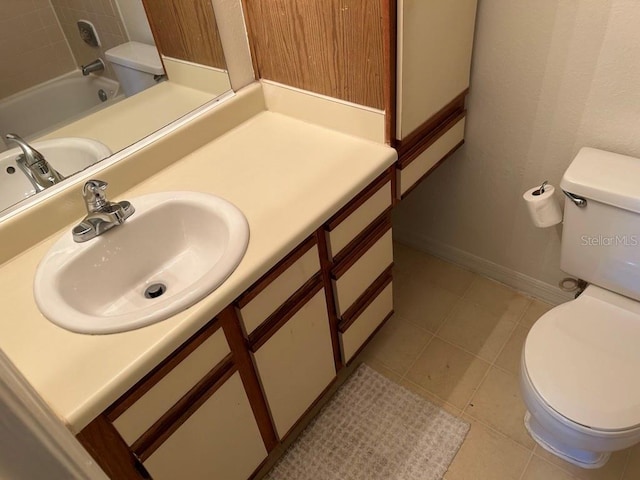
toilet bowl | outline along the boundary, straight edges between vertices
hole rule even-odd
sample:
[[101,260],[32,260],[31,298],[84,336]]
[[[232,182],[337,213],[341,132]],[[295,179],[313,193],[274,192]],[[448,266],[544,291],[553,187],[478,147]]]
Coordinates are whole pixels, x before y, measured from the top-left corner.
[[584,468],[597,468],[605,464],[611,452],[629,447],[640,442],[640,328],[640,302],[590,284],[579,298],[554,308],[542,316],[531,328],[522,352],[520,386],[528,411],[525,417],[525,425],[530,434],[542,447],[569,462]]

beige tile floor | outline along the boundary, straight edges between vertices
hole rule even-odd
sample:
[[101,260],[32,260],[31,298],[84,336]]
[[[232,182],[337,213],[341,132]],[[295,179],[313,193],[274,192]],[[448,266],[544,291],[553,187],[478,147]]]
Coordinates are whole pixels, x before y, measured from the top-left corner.
[[559,459],[540,448],[528,435],[523,424],[525,409],[519,393],[518,374],[521,349],[529,328],[550,306],[488,279],[433,257],[400,245],[394,245],[394,294],[395,314],[358,358],[383,374],[471,423],[471,430],[445,476],[446,480],[561,480],[570,479],[599,480],[640,480],[640,447],[615,453],[605,467],[595,470],[583,470]]

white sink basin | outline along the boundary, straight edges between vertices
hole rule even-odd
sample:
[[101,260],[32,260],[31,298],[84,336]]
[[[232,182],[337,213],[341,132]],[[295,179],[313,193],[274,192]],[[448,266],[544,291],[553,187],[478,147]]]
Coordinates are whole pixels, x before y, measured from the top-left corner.
[[[66,329],[81,333],[100,334],[119,332],[139,328],[167,318],[191,306],[219,287],[240,263],[248,245],[249,229],[245,216],[234,205],[216,196],[197,192],[165,192],[128,199],[135,208],[135,213],[124,223],[85,243],[74,243],[70,229],[52,247],[37,268],[34,284],[35,300],[41,312],[52,322]],[[150,289],[156,294],[162,289],[151,287],[155,284],[163,284],[167,291],[154,298],[147,298],[144,293]]]
[[[101,142],[86,138],[69,137],[40,141],[30,142],[31,146],[40,152],[53,167],[57,171],[65,177],[69,176],[111,155],[111,150]],[[32,185],[26,176],[19,168],[15,160],[22,152],[18,147],[0,153],[0,210],[5,209],[23,199],[27,198],[36,193]]]

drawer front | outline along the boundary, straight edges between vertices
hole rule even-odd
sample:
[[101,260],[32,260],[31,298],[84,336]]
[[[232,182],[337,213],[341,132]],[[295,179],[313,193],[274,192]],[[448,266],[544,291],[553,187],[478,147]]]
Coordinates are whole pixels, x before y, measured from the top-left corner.
[[349,361],[372,334],[393,310],[393,304],[392,285],[390,282],[373,300],[364,310],[348,327],[345,331],[340,334],[341,347],[345,363]]
[[343,221],[334,228],[328,232],[328,238],[331,255],[334,257],[340,253],[352,240],[388,209],[392,206],[392,196],[391,181],[388,181],[367,200]]
[[180,363],[162,378],[133,404],[112,422],[128,445],[132,445],[135,441],[210,371],[231,352],[222,329],[218,329]]
[[464,133],[465,119],[462,118],[414,160],[402,169],[398,171],[399,184],[398,191],[402,196],[433,167],[464,139]]
[[387,267],[391,265],[393,261],[392,240],[392,233],[390,227],[385,234],[343,274],[337,280],[333,280],[336,303],[339,317],[344,313]]
[[267,455],[261,436],[239,375],[237,371],[201,405],[143,464],[155,480],[173,480],[181,478],[194,480],[205,479],[245,480],[254,472]]
[[247,303],[242,302],[239,308],[239,315],[243,323],[245,332],[248,336],[287,300],[320,270],[319,254],[317,245],[314,245],[296,260],[265,287]]
[[335,377],[336,373],[334,363],[332,344],[325,299],[324,289],[321,289],[305,304],[252,355],[279,438],[282,439],[296,422],[314,402]]

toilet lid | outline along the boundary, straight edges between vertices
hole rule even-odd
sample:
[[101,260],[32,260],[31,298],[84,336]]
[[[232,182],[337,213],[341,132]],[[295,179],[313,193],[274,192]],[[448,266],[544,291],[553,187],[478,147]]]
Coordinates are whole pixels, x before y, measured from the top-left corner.
[[640,304],[625,297],[591,286],[578,299],[556,307],[541,317],[530,330],[524,348],[524,360],[528,374],[534,387],[550,408],[576,423],[602,431],[614,431],[627,430],[640,425]]

